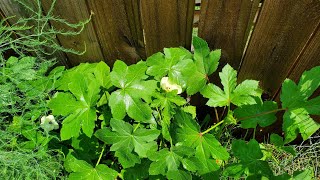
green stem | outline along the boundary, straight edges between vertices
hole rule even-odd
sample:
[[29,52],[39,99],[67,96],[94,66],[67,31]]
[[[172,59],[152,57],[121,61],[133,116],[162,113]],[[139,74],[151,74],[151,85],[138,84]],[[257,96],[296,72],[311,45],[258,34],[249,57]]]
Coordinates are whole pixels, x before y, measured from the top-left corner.
[[140,124],[140,122],[139,122],[133,131],[134,132],[139,128]]
[[257,128],[254,128],[253,135],[253,139],[255,139],[256,129]]
[[273,113],[281,111],[285,111],[288,109],[286,108],[280,108],[282,109],[278,109],[264,112],[250,116],[244,117],[237,120],[239,121],[243,120],[257,117],[262,116],[264,115]]
[[104,151],[106,146],[106,144],[104,144],[101,152],[98,160],[96,164],[96,166],[98,166],[100,162]]
[[203,135],[209,132],[224,122],[224,120],[221,121],[214,125],[209,128],[200,134],[202,134]]

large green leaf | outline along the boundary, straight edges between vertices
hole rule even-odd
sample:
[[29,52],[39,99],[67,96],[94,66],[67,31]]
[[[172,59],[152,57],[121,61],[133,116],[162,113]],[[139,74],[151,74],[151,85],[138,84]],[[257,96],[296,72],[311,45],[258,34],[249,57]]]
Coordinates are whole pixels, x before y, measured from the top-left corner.
[[192,180],[192,176],[190,172],[185,171],[181,170],[177,170],[173,171],[168,171],[167,176],[168,179],[171,180]]
[[151,163],[153,162],[148,159],[145,158],[141,159],[141,164],[137,164],[133,167],[124,169],[122,172],[123,172],[123,178],[127,180],[147,179],[149,176],[149,168]]
[[155,54],[151,56],[147,59],[147,66],[148,64],[147,74],[155,77],[155,79],[160,80],[162,77],[167,76],[169,77],[169,81],[180,85],[184,88],[186,87],[186,80],[191,76],[194,71],[195,67],[195,65],[192,60],[192,55],[190,52],[183,48],[164,48],[164,54],[160,52]]
[[69,162],[68,167],[74,172],[70,174],[68,179],[73,180],[114,180],[118,176],[118,172],[114,170],[103,164],[99,164],[98,166],[94,167],[89,164],[85,161],[81,160],[73,159],[73,161]]
[[314,92],[320,85],[320,65],[308,71],[304,72],[297,86],[292,80],[287,79],[283,82],[281,95],[280,98],[282,103],[282,107],[287,109],[283,117],[284,121],[283,125],[283,129],[285,133],[285,142],[287,143],[293,141],[297,136],[299,132],[304,140],[307,139],[320,128],[320,124],[312,119],[309,115],[320,115],[320,97],[309,100],[310,97]]
[[132,150],[131,150],[127,148],[128,149],[119,150],[115,152],[115,157],[117,157],[119,161],[123,168],[127,168],[132,167],[137,163],[141,163],[141,161],[138,155],[131,153]]
[[225,169],[224,171],[224,175],[236,177],[240,177],[244,172],[248,177],[261,179],[261,177],[265,177],[269,178],[273,176],[273,174],[268,164],[268,162],[260,160],[263,156],[263,154],[260,148],[259,144],[256,140],[252,139],[247,144],[245,141],[241,140],[234,140],[232,143],[232,149],[234,156],[238,158],[241,161],[238,163],[232,164]]
[[[72,137],[77,137],[80,132],[81,127],[83,131],[89,138],[93,134],[93,130],[95,126],[95,122],[97,118],[96,111],[94,106],[98,99],[100,90],[98,84],[94,80],[87,84],[80,75],[77,79],[80,81],[70,83],[70,91],[73,93],[65,92],[66,93],[57,92],[51,100],[48,105],[51,109],[54,115],[58,115],[67,116],[63,121],[63,125],[61,131],[61,139],[64,140],[69,139]],[[85,83],[86,85],[80,84]]]
[[282,137],[276,134],[271,134],[270,139],[270,143],[272,143],[277,149],[282,150],[291,154],[294,156],[296,155],[296,152],[294,147],[292,146],[285,146],[285,144]]
[[111,80],[109,75],[110,73],[110,68],[106,63],[101,61],[101,62],[98,63],[95,69],[94,74],[99,83],[101,87],[103,87],[107,89],[111,87],[112,85]]
[[175,109],[177,106],[181,106],[187,103],[185,99],[183,97],[179,96],[174,92],[170,92],[166,93],[156,93],[155,95],[156,99],[152,102],[151,106],[157,108],[161,113],[159,114],[160,118],[160,123],[162,127],[161,129],[163,137],[170,142],[171,138],[169,131],[171,123],[171,118],[172,120],[174,113],[175,115]]
[[114,65],[113,71],[110,73],[112,84],[120,89],[113,92],[109,98],[109,105],[111,109],[113,117],[117,119],[123,119],[126,114],[133,119],[137,121],[146,122],[153,122],[152,111],[148,104],[151,102],[151,97],[155,91],[157,87],[157,82],[153,80],[144,81],[147,77],[145,74],[147,67],[144,62],[140,62],[134,65],[128,66],[122,61],[116,61]]
[[149,152],[148,157],[152,162],[149,169],[149,174],[152,175],[156,175],[160,174],[165,175],[169,172],[173,171],[177,171],[180,167],[181,163],[184,159],[189,157],[193,155],[195,150],[189,147],[179,146],[172,146],[170,150],[166,148],[159,150],[161,151],[150,153]]
[[278,103],[271,101],[261,102],[259,100],[257,104],[249,105],[245,105],[237,108],[234,112],[235,117],[241,122],[241,127],[246,129],[251,128],[255,128],[259,123],[259,126],[264,127],[268,126],[274,123],[276,120],[275,112],[271,112],[278,109],[277,104]]
[[221,55],[221,50],[210,51],[210,50],[207,43],[202,39],[198,37],[194,37],[193,39],[194,53],[194,61],[196,66],[195,70],[193,70],[192,76],[188,78],[187,82],[188,86],[187,89],[187,93],[188,95],[192,95],[196,93],[202,89],[206,84],[209,78],[208,77],[214,72],[215,72],[218,66],[220,57]]
[[237,85],[237,73],[228,63],[222,70],[219,74],[223,87],[223,90],[217,86],[211,83],[206,86],[201,92],[204,97],[209,98],[207,105],[213,107],[217,107],[230,106],[231,103],[239,106],[251,104],[255,104],[256,102],[255,98],[261,98],[262,91],[259,87],[259,82],[254,80],[244,80],[241,84]]
[[[58,81],[55,85],[58,90],[61,90],[65,92],[57,92],[48,104],[54,115],[61,115],[67,117],[64,119],[61,131],[61,139],[64,140],[70,139],[72,137],[77,137],[80,133],[80,129],[89,137],[91,137],[93,133],[93,129],[95,128],[95,122],[97,119],[96,111],[97,102],[100,97],[100,86],[107,89],[111,87],[109,72],[109,67],[103,62],[98,63],[92,63],[94,64],[85,63],[66,71]],[[55,73],[59,72],[60,67]],[[55,75],[51,73],[51,77]]]
[[[154,140],[160,135],[158,130],[147,129],[143,128],[139,128],[135,130],[132,125],[122,120],[111,119],[110,123],[112,130],[108,128],[104,128],[96,131],[95,136],[106,143],[112,145],[110,149],[112,151],[120,151],[117,156],[123,158],[124,161],[124,155],[129,156],[133,156],[127,154],[133,151],[141,157],[146,157],[148,151],[153,150],[155,151],[157,147],[157,143]],[[126,153],[123,155],[120,155],[119,153]],[[124,162],[130,164],[132,162]],[[137,163],[139,160],[134,161]]]
[[175,126],[173,129],[173,133],[175,136],[175,142],[180,143],[185,146],[195,148],[195,157],[199,159],[202,164],[202,169],[198,171],[201,175],[209,172],[213,172],[219,168],[215,161],[216,160],[226,160],[230,157],[227,151],[224,147],[223,148],[217,139],[211,134],[202,134],[199,126],[196,121],[192,119],[190,115],[182,111],[179,111],[175,114],[174,119]]

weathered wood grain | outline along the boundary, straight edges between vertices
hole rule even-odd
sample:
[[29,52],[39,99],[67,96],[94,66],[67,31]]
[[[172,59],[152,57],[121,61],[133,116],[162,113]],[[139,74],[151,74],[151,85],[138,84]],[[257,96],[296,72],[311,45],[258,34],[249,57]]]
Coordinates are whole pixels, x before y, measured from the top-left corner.
[[235,68],[239,67],[240,63],[250,30],[252,26],[255,15],[257,11],[260,0],[223,0],[225,1],[217,0],[206,0],[201,2],[199,29],[199,36],[207,41],[210,48],[213,49],[222,49],[222,57],[220,61],[220,67],[221,67],[228,63]]
[[143,58],[144,60],[145,56],[143,34],[140,19],[140,11],[139,6],[140,0],[87,0],[90,9],[95,13],[93,20],[103,52],[108,64],[112,65],[116,59],[121,59],[125,61],[130,64],[134,63]]
[[298,61],[290,73],[287,77],[290,79],[291,79],[296,82],[299,80],[303,72],[312,68],[316,66],[320,66],[320,24],[319,24],[317,29],[316,30],[313,34],[312,37],[307,45],[297,60]]
[[191,45],[192,33],[192,29],[195,0],[187,0],[183,1],[175,0],[141,0],[141,6],[143,26],[145,38],[146,50],[147,55],[149,56],[159,51],[162,51],[164,47],[173,47],[182,46],[190,49]]
[[316,0],[303,0],[299,1],[291,0],[284,1],[272,0],[268,1],[264,1],[259,19],[255,28],[242,65],[239,76],[240,81],[248,78],[251,79],[256,79],[261,81],[262,88],[268,92],[273,96],[277,93],[278,88],[281,84],[296,61],[297,58],[309,40],[312,34],[315,30],[320,21],[320,1]]
[[[82,55],[78,55],[67,53],[68,58],[71,65],[77,65],[82,62],[95,62],[100,61],[104,59],[96,33],[93,26],[93,22],[89,22],[80,34],[76,36],[67,36],[59,35],[58,39],[62,46],[66,48],[70,48],[76,50],[80,52],[84,51],[86,48],[86,52]],[[57,17],[65,19],[71,23],[77,23],[81,21],[85,21],[86,19],[90,18],[90,12],[86,4],[86,0],[57,0],[54,8],[52,14]],[[53,1],[51,0],[42,0],[42,6],[46,14],[50,8]],[[59,29],[72,30],[61,23],[51,22],[51,24],[55,29]]]

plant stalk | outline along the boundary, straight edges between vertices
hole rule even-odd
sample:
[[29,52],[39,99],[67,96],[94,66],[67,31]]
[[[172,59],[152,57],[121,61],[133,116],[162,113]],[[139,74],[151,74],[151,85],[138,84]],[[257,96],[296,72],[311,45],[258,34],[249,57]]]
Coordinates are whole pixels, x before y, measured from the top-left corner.
[[221,124],[224,123],[224,120],[221,121],[214,125],[209,128],[200,134],[202,134],[203,135],[209,132]]
[[98,166],[100,162],[106,146],[106,144],[104,144],[101,152],[98,160],[96,164],[96,166]]

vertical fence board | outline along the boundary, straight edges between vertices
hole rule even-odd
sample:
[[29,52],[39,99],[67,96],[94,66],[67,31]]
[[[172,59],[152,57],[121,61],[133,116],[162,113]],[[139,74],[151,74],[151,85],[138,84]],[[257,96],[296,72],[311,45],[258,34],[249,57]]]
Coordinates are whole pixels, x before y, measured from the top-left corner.
[[[10,0],[1,0],[0,3],[0,8],[5,17],[14,17],[9,19],[9,22],[11,25],[15,23],[20,18],[26,17],[30,17],[30,12],[26,9],[21,6],[18,2]],[[48,57],[49,58],[55,58],[63,65],[64,65],[68,66],[69,64],[66,56],[65,53],[61,52],[55,52],[54,54]],[[33,1],[31,2],[26,1],[30,6],[31,7],[36,9],[36,5]]]
[[217,0],[206,0],[202,2],[200,10],[201,11],[199,25],[199,36],[207,41],[210,48],[213,49],[222,49],[222,57],[220,61],[221,67],[228,63],[235,68],[239,67],[240,63],[247,40],[250,31],[252,27],[253,21],[259,5],[260,0],[223,0],[225,1]]
[[88,4],[91,9],[95,14],[93,19],[100,43],[103,50],[103,53],[109,65],[112,65],[116,59],[121,59],[125,61],[130,64],[136,62],[142,58],[145,58],[144,43],[142,30],[140,20],[139,0],[88,0]]
[[192,32],[193,16],[195,1],[193,0],[187,0],[183,1],[175,0],[141,0],[141,6],[143,26],[145,36],[146,52],[148,56],[149,56],[156,52],[161,51],[165,47],[173,47],[182,46],[190,49],[191,44]]
[[[67,48],[71,48],[76,50],[80,52],[84,51],[86,48],[86,52],[82,55],[78,55],[67,53],[70,64],[77,65],[82,62],[93,62],[100,61],[104,59],[92,22],[89,22],[80,34],[76,36],[67,36],[59,35],[58,39],[63,47]],[[90,13],[88,9],[86,4],[86,0],[57,0],[52,14],[57,17],[65,19],[71,23],[77,23],[81,21],[84,21],[90,17]],[[42,4],[46,14],[51,6],[53,0],[42,0]],[[61,23],[51,22],[55,29],[64,29],[67,27]]]
[[320,32],[319,26],[318,28],[313,37],[308,45],[305,49],[305,50],[301,55],[298,62],[288,77],[288,78],[294,80],[296,83],[299,80],[302,74],[305,70],[308,70],[316,66],[320,66]]
[[316,0],[305,0],[297,1],[291,0],[283,1],[271,0],[264,2],[261,13],[254,31],[240,70],[239,80],[247,79],[247,78],[260,80],[263,88],[272,95],[274,95],[299,55],[301,51],[316,28],[320,21],[320,1]]

